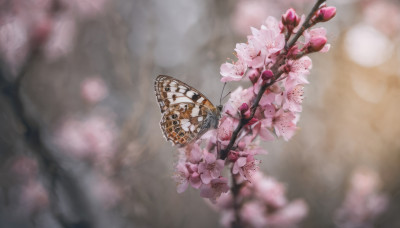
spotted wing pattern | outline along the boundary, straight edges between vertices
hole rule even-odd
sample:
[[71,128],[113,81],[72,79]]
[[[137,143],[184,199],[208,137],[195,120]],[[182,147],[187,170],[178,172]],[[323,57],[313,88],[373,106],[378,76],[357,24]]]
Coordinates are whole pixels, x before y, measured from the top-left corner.
[[200,137],[210,127],[208,123],[210,118],[218,118],[216,115],[217,111],[216,107],[201,93],[192,87],[170,76],[160,75],[155,79],[155,93],[161,110],[162,116],[160,123],[161,129],[166,139],[176,145],[183,146]]

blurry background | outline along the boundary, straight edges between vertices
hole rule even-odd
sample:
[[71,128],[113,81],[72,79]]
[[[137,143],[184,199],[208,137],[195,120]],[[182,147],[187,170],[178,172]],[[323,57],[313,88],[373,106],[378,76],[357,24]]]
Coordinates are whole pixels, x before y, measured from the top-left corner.
[[[219,227],[219,216],[199,195],[198,191],[191,189],[182,194],[176,193],[176,186],[171,177],[177,157],[176,149],[164,140],[158,125],[161,115],[153,92],[153,81],[158,74],[170,75],[188,83],[201,91],[217,105],[221,91],[219,68],[228,58],[234,59],[233,50],[237,42],[245,42],[251,26],[259,27],[269,14],[278,18],[291,6],[300,14],[309,12],[314,2],[306,0],[269,1],[257,0],[216,1],[176,0],[167,1],[159,0],[0,0],[0,51],[3,94],[0,99],[0,227]],[[376,227],[400,227],[400,165],[400,45],[400,2],[371,0],[332,0],[327,3],[337,7],[337,15],[333,20],[321,25],[328,29],[328,41],[332,46],[328,53],[311,55],[313,64],[299,125],[300,129],[289,143],[281,140],[264,144],[270,154],[262,157],[261,170],[286,184],[289,199],[304,198],[309,206],[309,216],[301,223],[302,227],[334,227],[338,225],[337,211],[345,199],[353,173],[359,170],[367,176],[371,173],[375,194],[383,194],[388,201],[385,211],[374,220]],[[22,110],[15,107],[15,95],[8,93],[8,82],[18,83]],[[24,137],[25,127],[21,119],[28,121],[38,131]],[[228,84],[228,90],[234,90],[239,84]],[[33,135],[33,141],[26,140]]]

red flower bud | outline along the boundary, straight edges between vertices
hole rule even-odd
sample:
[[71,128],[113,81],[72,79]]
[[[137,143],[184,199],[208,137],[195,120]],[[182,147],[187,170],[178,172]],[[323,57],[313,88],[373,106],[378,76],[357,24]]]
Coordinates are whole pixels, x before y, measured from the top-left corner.
[[318,37],[314,37],[310,40],[308,48],[308,52],[317,52],[321,50],[325,45],[327,42],[327,38],[322,36]]
[[264,81],[271,79],[274,75],[272,71],[270,70],[265,70],[264,72],[263,70],[262,76],[261,76]]
[[249,72],[248,75],[248,76],[250,80],[253,84],[256,84],[258,80],[260,75],[258,71],[257,70],[253,70]]
[[248,104],[244,103],[239,107],[240,114],[241,112],[242,116],[249,108]]
[[237,152],[231,150],[228,154],[228,155],[227,157],[229,161],[234,162],[238,159],[239,156]]
[[325,22],[328,21],[333,18],[336,14],[336,8],[334,7],[323,7],[318,11],[316,15],[317,15],[317,21],[321,22]]
[[289,31],[292,32],[295,27],[299,25],[300,21],[300,20],[299,16],[298,16],[293,8],[291,8],[287,10],[285,14],[282,15],[282,24],[286,26]]

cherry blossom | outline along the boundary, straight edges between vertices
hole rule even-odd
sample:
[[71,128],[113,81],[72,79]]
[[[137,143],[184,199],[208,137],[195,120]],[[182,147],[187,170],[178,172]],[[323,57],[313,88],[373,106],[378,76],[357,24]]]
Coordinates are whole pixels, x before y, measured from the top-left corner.
[[254,159],[254,157],[250,155],[250,156],[245,157],[241,157],[237,159],[233,166],[232,171],[233,174],[239,174],[246,180],[251,180],[251,178],[254,172],[258,170],[258,168],[259,160]]
[[238,62],[230,63],[226,63],[221,65],[220,72],[223,77],[221,80],[223,82],[234,81],[238,81],[242,79],[247,68],[247,67],[243,61],[241,60],[236,61]]
[[201,179],[204,184],[209,184],[211,180],[219,177],[224,166],[224,161],[220,159],[216,160],[216,155],[211,153],[205,152],[204,158],[204,162],[199,163],[198,170]]
[[[335,8],[329,8],[325,5],[317,6],[310,14],[307,21],[303,14],[300,18],[294,9],[288,9],[279,21],[273,17],[268,17],[259,28],[251,28],[251,34],[247,36],[247,42],[236,44],[235,51],[236,60],[222,64],[220,68],[221,82],[227,82],[236,81],[251,82],[248,87],[239,86],[232,92],[221,113],[218,129],[209,131],[196,141],[180,149],[180,156],[176,169],[175,179],[178,183],[177,192],[182,193],[189,185],[200,190],[200,196],[207,199],[214,203],[212,207],[218,209],[222,214],[221,223],[227,227],[235,226],[246,227],[293,227],[305,217],[308,211],[307,206],[303,200],[290,201],[285,197],[285,186],[272,178],[261,174],[258,167],[260,160],[254,157],[268,153],[260,145],[260,140],[269,141],[281,138],[287,142],[296,132],[304,97],[303,92],[304,86],[309,83],[307,78],[312,67],[312,60],[307,55],[313,52],[325,52],[329,50],[326,35],[326,30],[322,28],[312,29],[314,25],[333,17],[335,13]],[[222,171],[226,165],[232,178],[230,184]]]
[[228,180],[224,177],[219,177],[219,178],[211,180],[212,181],[208,184],[203,184],[200,188],[200,196],[205,197],[203,198],[208,198],[214,202],[215,202],[218,197],[223,193],[225,193],[229,191]]

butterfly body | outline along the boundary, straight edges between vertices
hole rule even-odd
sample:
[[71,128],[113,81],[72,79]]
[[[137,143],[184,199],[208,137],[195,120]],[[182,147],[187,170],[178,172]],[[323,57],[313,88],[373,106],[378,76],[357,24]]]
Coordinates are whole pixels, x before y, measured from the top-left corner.
[[175,145],[183,146],[200,137],[210,128],[217,128],[221,109],[221,107],[215,107],[202,93],[190,86],[170,76],[160,75],[155,79],[155,93],[161,110],[162,116],[160,123],[161,129],[163,131],[164,137]]

